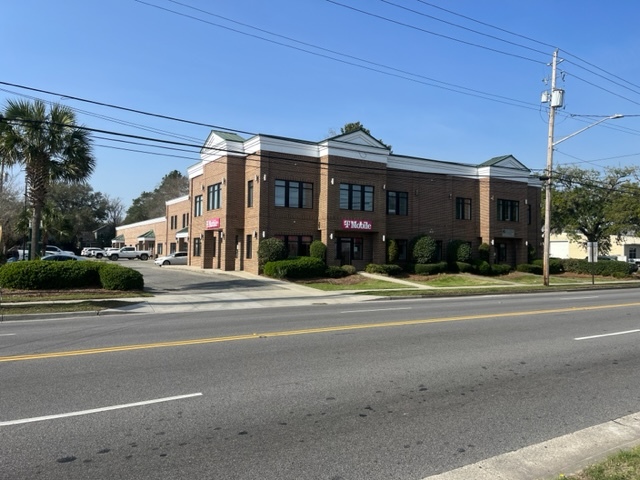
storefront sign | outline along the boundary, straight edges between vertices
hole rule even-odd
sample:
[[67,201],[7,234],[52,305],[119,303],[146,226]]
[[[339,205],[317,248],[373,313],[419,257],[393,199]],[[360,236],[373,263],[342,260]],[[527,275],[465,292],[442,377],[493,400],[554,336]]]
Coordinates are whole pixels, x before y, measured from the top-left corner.
[[342,222],[343,229],[348,230],[360,230],[371,231],[373,227],[371,222],[366,220],[343,219]]
[[220,218],[213,218],[211,219],[207,219],[206,222],[206,229],[215,229],[220,228]]

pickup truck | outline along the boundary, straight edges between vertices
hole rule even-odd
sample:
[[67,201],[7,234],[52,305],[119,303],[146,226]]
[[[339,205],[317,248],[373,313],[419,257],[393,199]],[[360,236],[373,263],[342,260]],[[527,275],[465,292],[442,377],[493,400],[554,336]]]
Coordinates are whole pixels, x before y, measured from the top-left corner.
[[125,258],[130,260],[137,259],[144,260],[148,260],[151,255],[150,251],[142,250],[138,250],[134,247],[123,247],[117,250],[111,250],[107,252],[108,258],[113,261],[117,261],[121,258]]

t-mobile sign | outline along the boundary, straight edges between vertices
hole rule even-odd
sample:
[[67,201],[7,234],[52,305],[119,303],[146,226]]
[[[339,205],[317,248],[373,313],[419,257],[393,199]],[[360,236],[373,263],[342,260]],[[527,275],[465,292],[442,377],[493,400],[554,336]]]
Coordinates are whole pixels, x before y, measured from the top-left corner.
[[372,231],[372,225],[371,221],[363,220],[343,219],[342,221],[343,229],[348,230],[359,230]]
[[213,229],[220,228],[220,218],[212,218],[206,220],[206,229]]

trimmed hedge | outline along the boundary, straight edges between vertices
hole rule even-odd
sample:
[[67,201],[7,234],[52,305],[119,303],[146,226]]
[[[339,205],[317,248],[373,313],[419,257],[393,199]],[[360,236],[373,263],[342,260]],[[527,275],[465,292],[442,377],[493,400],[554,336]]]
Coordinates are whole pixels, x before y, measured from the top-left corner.
[[328,266],[325,272],[325,276],[329,278],[342,278],[348,276],[349,274],[346,270],[338,266]]
[[114,264],[88,261],[73,261],[59,262],[51,261],[32,260],[8,263],[0,268],[0,287],[4,288],[28,290],[40,290],[49,289],[60,290],[78,288],[102,288],[110,290],[143,290],[144,283],[142,274],[132,269]]
[[269,262],[273,262],[286,259],[288,255],[288,252],[284,243],[282,240],[272,237],[260,241],[258,248],[258,258],[260,267],[264,267]]
[[375,274],[382,274],[392,276],[401,274],[403,272],[402,268],[398,265],[392,264],[375,264],[371,263],[373,264],[368,264],[365,268],[365,272]]
[[543,274],[543,267],[539,265],[531,264],[520,264],[516,266],[516,271],[526,273],[541,275]]
[[319,258],[324,261],[325,259],[327,247],[321,240],[314,240],[310,245],[310,256],[312,257]]
[[327,268],[323,260],[313,257],[299,257],[295,259],[283,260],[268,262],[264,265],[264,275],[275,278],[294,278],[299,279],[306,278],[323,277]]
[[443,273],[447,271],[448,265],[445,261],[433,264],[416,264],[414,270],[416,274],[423,275],[432,275],[440,273]]
[[[565,267],[565,261],[561,259],[553,257],[549,259],[549,274],[559,274],[567,271]],[[541,259],[535,259],[531,264],[539,266],[542,268],[544,267],[543,260]]]
[[[630,275],[635,271],[635,266],[626,262],[616,261],[610,261],[588,262],[587,260],[569,259],[562,260],[564,271],[581,274],[605,276],[612,276],[620,278]],[[551,270],[551,261],[550,263],[550,272]]]

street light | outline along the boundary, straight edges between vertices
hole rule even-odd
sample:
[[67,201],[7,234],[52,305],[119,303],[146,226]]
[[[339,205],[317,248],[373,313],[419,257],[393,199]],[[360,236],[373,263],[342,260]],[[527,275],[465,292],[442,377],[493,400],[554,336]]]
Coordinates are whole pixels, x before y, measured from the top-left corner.
[[550,248],[550,235],[551,199],[551,186],[553,157],[553,151],[555,146],[601,123],[609,120],[621,118],[625,116],[621,114],[615,114],[601,119],[575,132],[556,141],[553,140],[553,115],[556,107],[552,105],[550,109],[549,136],[548,141],[546,174],[545,207],[544,242],[543,263],[543,282],[545,286],[549,286],[549,270]]

